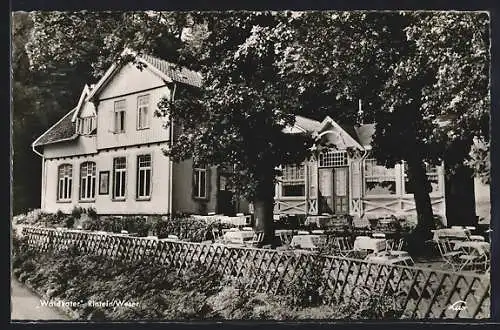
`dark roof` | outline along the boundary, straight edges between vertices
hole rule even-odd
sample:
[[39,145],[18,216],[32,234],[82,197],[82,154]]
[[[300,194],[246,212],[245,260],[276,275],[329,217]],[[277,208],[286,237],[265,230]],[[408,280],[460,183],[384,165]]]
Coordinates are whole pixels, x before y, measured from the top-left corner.
[[295,123],[298,127],[299,126],[309,132],[315,132],[319,131],[321,127],[321,123],[318,121],[297,115],[295,118]]
[[50,128],[33,143],[34,146],[38,146],[50,144],[55,143],[60,141],[73,139],[77,137],[75,124],[71,121],[73,113],[76,111],[76,107],[69,112],[59,121]]
[[139,56],[141,58],[169,77],[174,81],[197,87],[201,87],[202,81],[201,74],[197,72],[188,69],[150,55],[144,54]]
[[358,127],[354,127],[357,137],[358,140],[362,146],[366,146],[371,144],[373,136],[375,132],[375,124],[365,124]]

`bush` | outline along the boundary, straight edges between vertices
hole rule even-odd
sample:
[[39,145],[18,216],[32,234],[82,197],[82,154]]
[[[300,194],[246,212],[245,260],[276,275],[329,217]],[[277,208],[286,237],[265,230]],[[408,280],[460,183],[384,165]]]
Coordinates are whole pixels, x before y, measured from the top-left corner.
[[[201,242],[212,238],[212,234],[211,230],[215,227],[220,229],[227,225],[223,224],[217,223],[208,224],[205,220],[188,217],[179,217],[177,216],[171,219],[160,220],[153,224],[151,228],[154,235],[158,236],[160,238],[164,238],[169,235],[175,235],[184,240],[192,242]],[[235,226],[228,225],[228,228]]]
[[89,207],[86,212],[89,218],[96,220],[98,219],[98,215],[95,209],[96,208],[90,207]]
[[78,206],[74,206],[73,210],[72,208],[71,216],[75,219],[80,219],[82,213],[84,213],[84,209],[83,208]]
[[65,219],[65,227],[68,228],[73,228],[75,222],[75,218],[72,216],[70,216]]

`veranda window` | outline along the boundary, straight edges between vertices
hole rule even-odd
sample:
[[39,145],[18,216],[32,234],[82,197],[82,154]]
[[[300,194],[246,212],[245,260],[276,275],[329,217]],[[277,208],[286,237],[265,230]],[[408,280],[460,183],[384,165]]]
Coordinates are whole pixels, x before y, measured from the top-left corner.
[[288,165],[283,168],[282,185],[282,196],[284,197],[305,196],[305,169],[304,165]]
[[58,167],[58,192],[57,196],[59,201],[71,201],[72,183],[72,165],[68,164],[63,164]]
[[96,175],[96,164],[93,162],[86,162],[81,164],[80,169],[80,200],[93,200],[95,197]]
[[347,152],[345,151],[333,150],[327,150],[329,151],[324,151],[320,153],[319,158],[319,166],[322,167],[332,167],[347,166],[348,162],[347,161]]
[[119,200],[124,200],[126,191],[126,158],[124,157],[113,158],[113,198]]
[[139,155],[137,158],[137,172],[136,189],[137,199],[146,199],[150,198],[151,194],[151,178],[152,168],[151,155]]
[[388,168],[382,165],[377,164],[376,159],[366,159],[364,171],[365,171],[365,191],[366,195],[392,195],[396,194],[396,175],[394,167]]
[[[437,166],[429,165],[431,164],[426,163],[426,172],[429,183],[428,192],[432,194],[433,193],[437,193],[440,191],[438,170]],[[403,162],[404,166],[404,190],[405,194],[414,194],[414,189],[413,184],[408,174],[408,167],[406,162]]]

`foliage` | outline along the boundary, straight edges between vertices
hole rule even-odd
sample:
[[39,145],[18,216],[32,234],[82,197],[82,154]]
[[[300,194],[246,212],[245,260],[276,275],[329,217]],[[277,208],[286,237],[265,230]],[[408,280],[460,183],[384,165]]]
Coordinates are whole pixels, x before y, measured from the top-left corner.
[[65,218],[64,223],[66,228],[73,228],[73,227],[75,223],[75,218],[73,216],[69,216]]
[[491,184],[490,170],[491,172],[490,151],[490,143],[481,139],[476,139],[476,140],[472,147],[470,158],[467,162],[468,166],[474,169],[474,173],[480,178],[483,184]]
[[77,206],[75,205],[72,210],[71,214],[73,218],[78,219],[80,219],[82,213],[85,213],[85,209],[79,206]]
[[95,209],[96,208],[89,207],[86,212],[88,216],[92,219],[94,219],[94,220],[98,218],[98,215]]
[[212,226],[202,219],[197,219],[187,216],[174,216],[174,217],[159,221],[153,224],[152,231],[159,238],[164,238],[170,235],[175,235],[181,239],[193,242],[201,242],[211,238],[211,230]]
[[325,299],[326,302],[329,298],[327,292],[324,292],[323,264],[323,259],[319,257],[313,259],[313,261],[309,262],[306,268],[302,268],[295,273],[292,281],[286,284],[287,292],[286,296],[288,305],[298,307],[309,307],[321,305]]

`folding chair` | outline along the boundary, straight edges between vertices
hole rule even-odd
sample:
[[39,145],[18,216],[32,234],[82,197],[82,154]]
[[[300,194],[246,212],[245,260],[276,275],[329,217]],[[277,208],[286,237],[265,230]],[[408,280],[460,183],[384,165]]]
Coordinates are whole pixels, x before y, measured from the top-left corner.
[[243,243],[248,246],[255,247],[260,243],[263,241],[264,236],[264,232],[256,232],[253,237],[251,241],[245,242]]
[[343,257],[347,257],[352,253],[353,249],[348,237],[342,236],[340,237],[334,237],[334,251],[339,254]]
[[279,235],[281,241],[283,245],[288,245],[292,242],[291,241],[293,235],[289,233],[285,232],[280,232]]
[[463,253],[462,251],[453,251],[451,245],[449,241],[445,239],[438,239],[436,242],[441,256],[444,262],[443,267],[447,265],[451,266],[454,272],[455,271],[459,270],[462,265],[464,261],[459,258]]

